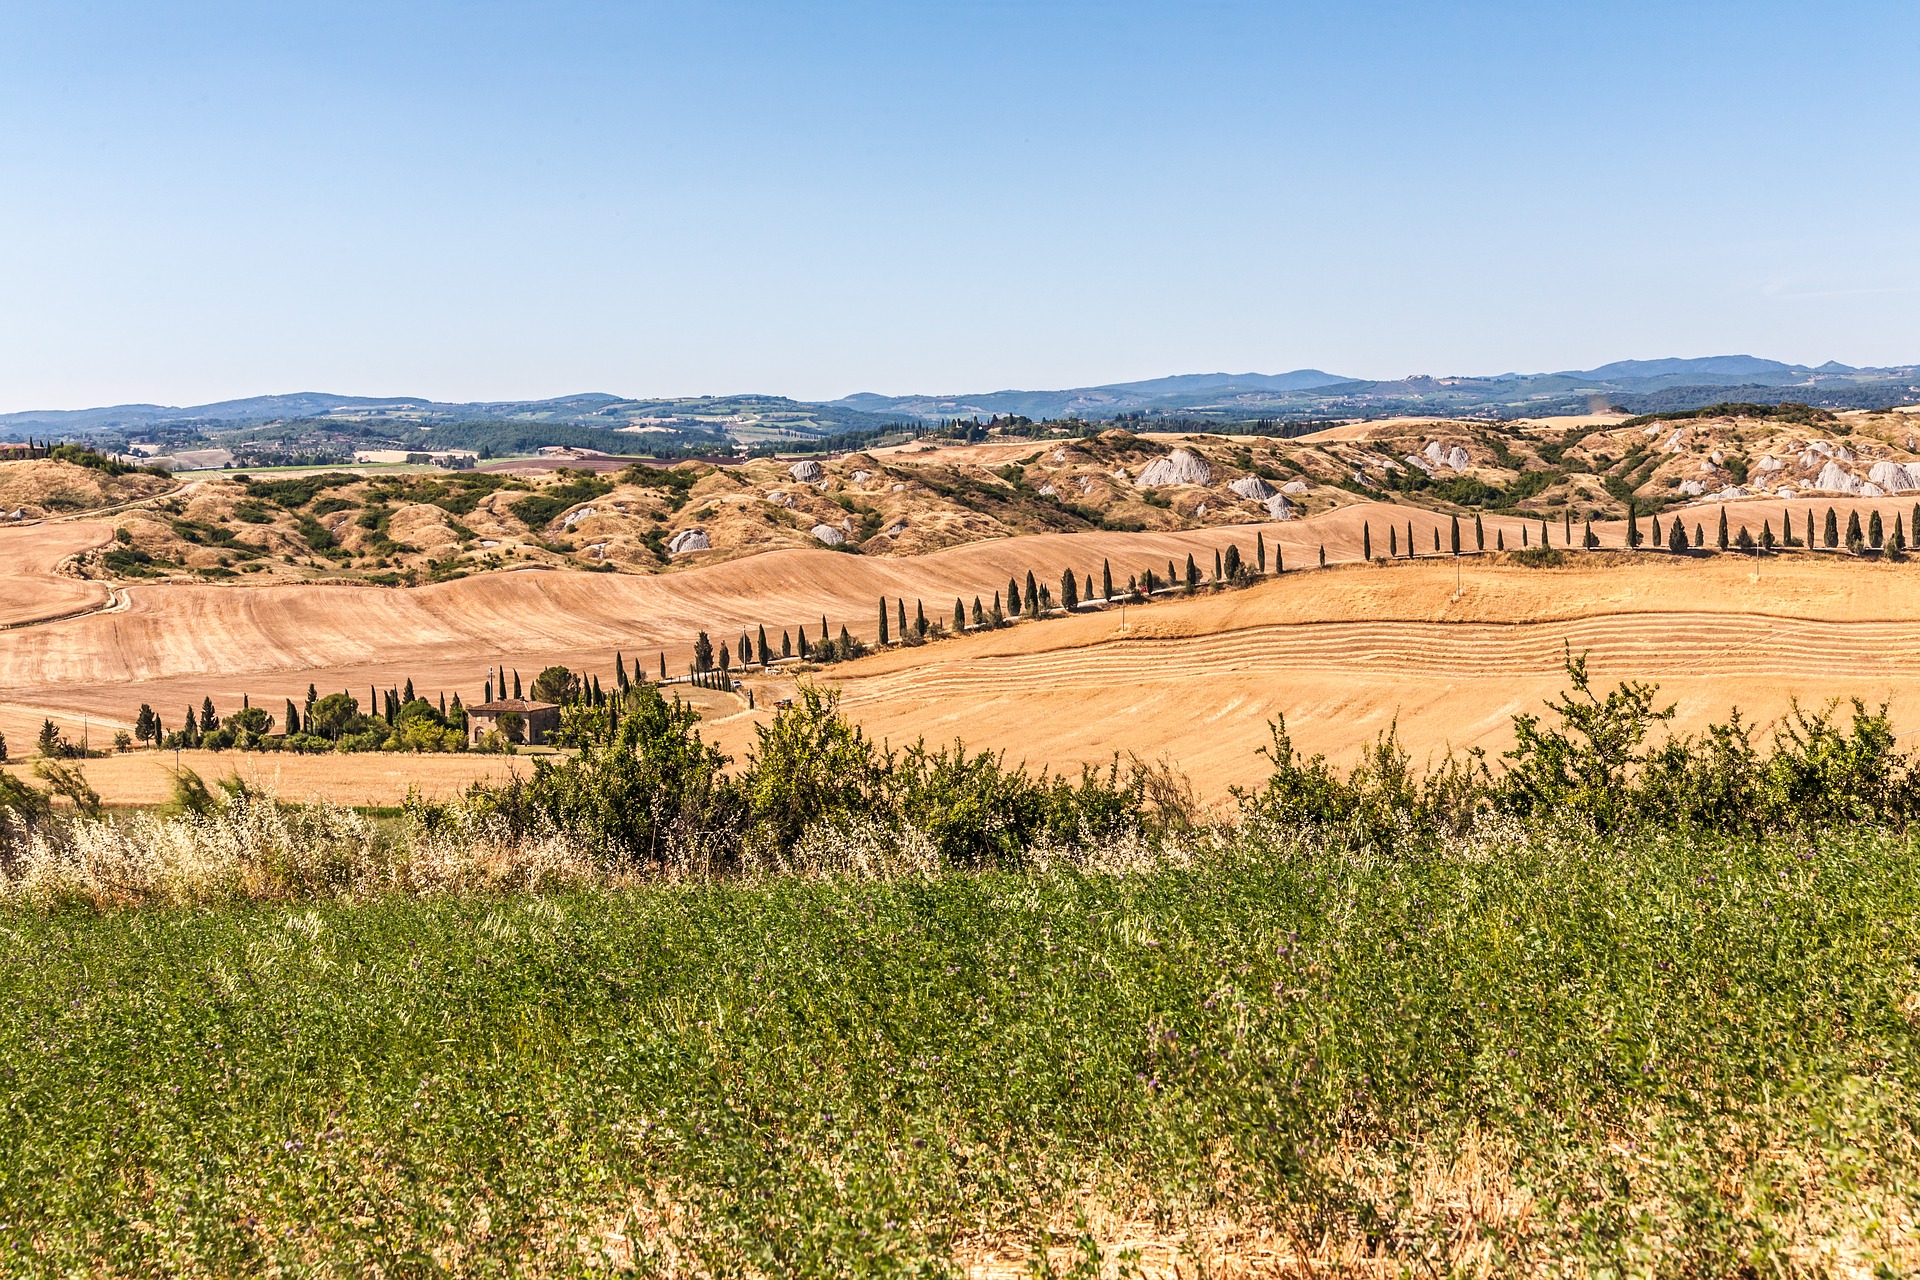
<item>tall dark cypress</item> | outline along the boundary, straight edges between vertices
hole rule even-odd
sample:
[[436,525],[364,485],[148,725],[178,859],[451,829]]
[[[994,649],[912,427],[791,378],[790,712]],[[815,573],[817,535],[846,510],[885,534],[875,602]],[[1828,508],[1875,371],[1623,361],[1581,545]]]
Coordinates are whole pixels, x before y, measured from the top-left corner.
[[1461,550],[1461,537],[1459,520],[1457,515],[1452,515],[1450,519],[1450,549],[1452,554],[1459,555]]
[[966,627],[966,619],[962,600],[957,596],[954,603],[953,620],[953,630],[956,635],[965,633]]
[[[1257,572],[1261,575],[1265,575],[1267,571],[1267,556],[1263,533],[1257,530],[1256,535],[1256,562]],[[1409,535],[1409,545],[1411,548],[1411,535]]]
[[1031,615],[1037,617],[1039,609],[1038,587],[1033,571],[1029,570],[1026,576],[1026,604],[1027,612]]
[[1830,506],[1827,511],[1825,519],[1824,536],[1824,545],[1830,549],[1835,548],[1839,542],[1837,514],[1834,508]]
[[1370,523],[1363,522],[1363,560],[1369,561],[1373,559],[1371,544]]
[[1484,529],[1481,517],[1477,512],[1474,517],[1475,541],[1477,551],[1484,551],[1486,547],[1484,535]]
[[[1103,558],[1102,598],[1109,600],[1114,596],[1113,582],[1109,560]],[[1261,561],[1264,568],[1264,554]]]
[[883,595],[879,600],[878,617],[878,644],[884,646],[889,643],[889,612]]
[[1724,551],[1729,549],[1729,530],[1728,519],[1725,506],[1721,505],[1719,512],[1716,545],[1718,549]]
[[1013,615],[1017,617],[1022,611],[1022,598],[1017,580],[1010,577],[1006,595],[1006,609]]

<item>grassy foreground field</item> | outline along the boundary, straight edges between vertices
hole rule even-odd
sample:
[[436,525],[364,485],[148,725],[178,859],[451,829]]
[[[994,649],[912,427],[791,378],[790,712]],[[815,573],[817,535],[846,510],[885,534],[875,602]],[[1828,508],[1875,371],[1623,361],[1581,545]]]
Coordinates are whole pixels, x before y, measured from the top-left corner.
[[1537,1272],[1698,1275],[1894,1275],[1916,1268],[1920,845],[1867,830],[1754,842],[1712,837],[1555,838],[1502,829],[1414,857],[1349,852],[1252,824],[1123,868],[649,887],[561,894],[50,914],[9,908],[0,928],[0,1254],[10,1275],[497,1275],[583,1272],[608,1263],[668,1275],[1026,1274],[1305,1274],[1310,1266],[1417,1274]]

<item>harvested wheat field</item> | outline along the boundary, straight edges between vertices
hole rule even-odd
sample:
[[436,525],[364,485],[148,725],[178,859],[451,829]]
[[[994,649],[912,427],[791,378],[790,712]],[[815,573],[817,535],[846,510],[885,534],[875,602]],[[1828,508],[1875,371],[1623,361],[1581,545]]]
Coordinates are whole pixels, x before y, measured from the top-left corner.
[[34,525],[0,531],[0,627],[11,627],[65,616],[107,604],[110,598],[108,586],[58,573],[62,561],[110,542],[112,527],[90,521]]
[[[1534,710],[1561,685],[1564,654],[1587,651],[1601,680],[1658,680],[1679,707],[1678,728],[1693,731],[1735,707],[1766,723],[1791,704],[1855,695],[1890,702],[1899,729],[1920,727],[1912,683],[1920,673],[1920,566],[1831,555],[1672,557],[1659,553],[1579,555],[1560,568],[1526,568],[1504,557],[1432,555],[1451,538],[1447,519],[1406,507],[1363,503],[1304,521],[1165,533],[1083,533],[996,539],[921,556],[870,557],[791,549],[653,577],[544,571],[493,574],[410,590],[318,585],[128,587],[114,609],[0,632],[4,728],[18,753],[48,709],[119,726],[146,701],[169,723],[208,696],[224,714],[245,694],[270,711],[306,692],[402,684],[474,700],[492,664],[532,673],[553,662],[610,675],[614,655],[682,672],[694,634],[706,630],[718,645],[765,625],[776,647],[783,631],[829,626],[872,640],[878,598],[924,600],[929,618],[950,620],[954,598],[987,600],[1030,570],[1057,592],[1063,566],[1098,583],[1104,560],[1117,581],[1193,557],[1209,576],[1214,552],[1234,544],[1251,560],[1256,533],[1290,572],[1249,589],[1097,611],[877,655],[812,676],[843,691],[849,712],[873,734],[895,743],[956,738],[1054,769],[1107,760],[1115,751],[1171,760],[1210,798],[1262,776],[1267,721],[1283,714],[1301,747],[1345,759],[1393,724],[1416,754],[1505,743],[1512,714]],[[711,735],[737,756],[791,682],[754,676],[760,709],[721,696],[709,713]],[[1732,528],[1827,508],[1905,510],[1891,499],[1731,505]],[[1496,516],[1484,519],[1486,545],[1538,545],[1540,521]],[[1409,521],[1420,560],[1358,564],[1365,528],[1379,557],[1390,524],[1403,548]],[[90,765],[111,800],[148,794],[135,766]],[[309,767],[345,770],[343,799],[392,795],[345,756]],[[1718,507],[1685,512],[1712,532]],[[1624,530],[1594,526],[1604,545],[1619,546]],[[1323,548],[1333,569],[1306,573]]]
[[[387,807],[401,804],[412,790],[429,799],[451,799],[475,781],[503,782],[516,773],[526,777],[533,767],[527,758],[473,753],[442,755],[405,755],[378,753],[303,755],[291,753],[187,750],[179,753],[146,749],[87,761],[82,764],[87,780],[109,804],[153,806],[170,798],[177,766],[194,771],[209,783],[233,777],[293,801],[323,800],[344,805]],[[4,767],[32,782],[30,766],[15,764]],[[19,740],[30,746],[31,737]]]

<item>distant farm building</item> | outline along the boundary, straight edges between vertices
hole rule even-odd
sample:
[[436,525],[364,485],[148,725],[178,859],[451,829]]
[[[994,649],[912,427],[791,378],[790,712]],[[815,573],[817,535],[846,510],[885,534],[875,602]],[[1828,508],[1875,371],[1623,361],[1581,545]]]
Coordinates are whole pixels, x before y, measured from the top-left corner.
[[[477,744],[488,733],[498,730],[511,740],[532,745],[544,743],[559,726],[559,708],[556,704],[522,698],[505,698],[469,707],[467,713],[469,745]],[[518,732],[511,732],[501,728],[501,718],[510,714],[518,717]]]

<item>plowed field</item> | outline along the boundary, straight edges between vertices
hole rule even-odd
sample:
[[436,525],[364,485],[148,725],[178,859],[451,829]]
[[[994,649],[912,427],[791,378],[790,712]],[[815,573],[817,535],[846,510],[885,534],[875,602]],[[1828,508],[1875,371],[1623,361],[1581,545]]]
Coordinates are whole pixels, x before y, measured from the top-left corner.
[[[1030,570],[1058,594],[1062,567],[1095,579],[1108,560],[1116,580],[1192,555],[1209,575],[1214,551],[1233,543],[1251,558],[1256,531],[1283,554],[1288,574],[1249,589],[1098,612],[887,653],[819,672],[868,730],[893,742],[955,738],[1058,768],[1107,759],[1115,751],[1172,759],[1209,797],[1259,777],[1266,720],[1284,713],[1301,746],[1345,757],[1394,722],[1416,753],[1505,744],[1511,714],[1534,709],[1560,685],[1564,653],[1587,650],[1601,679],[1657,679],[1680,708],[1679,727],[1693,730],[1735,706],[1764,721],[1784,714],[1789,703],[1852,695],[1891,701],[1899,729],[1920,728],[1920,565],[1807,554],[1756,561],[1730,554],[1689,560],[1660,554],[1576,556],[1564,568],[1530,569],[1494,558],[1433,556],[1432,537],[1449,529],[1429,513],[1376,505],[1351,507],[1310,521],[1166,534],[1095,533],[998,539],[921,557],[869,558],[826,551],[782,551],[658,577],[558,572],[498,573],[415,590],[317,586],[132,586],[122,608],[0,631],[0,699],[16,756],[29,746],[33,719],[51,709],[123,724],[147,701],[171,724],[208,695],[224,713],[245,693],[275,713],[282,697],[413,681],[419,691],[477,697],[487,667],[501,662],[527,675],[554,661],[610,675],[614,653],[682,671],[695,631],[729,643],[743,631],[841,628],[872,639],[878,596],[925,601],[929,617],[950,618],[954,597],[987,599]],[[17,554],[26,530],[0,532],[0,556],[11,573],[0,599],[59,614],[36,590],[48,561]],[[1378,556],[1390,522],[1403,540],[1411,519],[1419,561],[1355,565],[1367,522]],[[711,732],[737,755],[767,711],[714,717]],[[1521,529],[1537,544],[1539,522],[1489,517],[1485,540],[1518,547]],[[391,766],[344,757],[314,767],[339,770],[354,800],[372,796],[356,772]],[[1782,502],[1729,507],[1732,524],[1781,523]],[[1872,502],[1791,503],[1798,528],[1807,509],[1872,507]],[[1878,504],[1887,523],[1910,507],[1889,499]],[[1718,510],[1687,511],[1712,534]],[[1304,573],[1324,546],[1333,570]],[[1607,545],[1619,546],[1622,530],[1595,527]],[[753,679],[770,696],[791,684]]]

